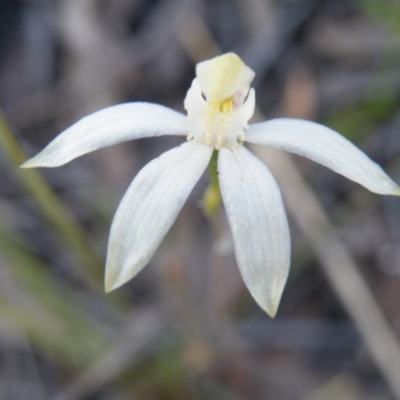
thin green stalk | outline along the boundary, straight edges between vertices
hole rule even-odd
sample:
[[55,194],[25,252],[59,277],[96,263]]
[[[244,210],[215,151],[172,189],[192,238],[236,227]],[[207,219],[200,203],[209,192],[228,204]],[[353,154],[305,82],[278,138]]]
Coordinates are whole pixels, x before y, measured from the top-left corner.
[[59,200],[57,196],[37,171],[33,170],[25,170],[18,168],[27,158],[14,136],[2,113],[0,111],[0,143],[14,168],[14,171],[29,193],[33,198],[43,214],[54,227],[57,232],[62,239],[75,254],[77,254],[90,281],[98,283],[102,274],[102,262],[94,251],[92,246],[85,233],[68,211]]
[[211,216],[217,212],[221,204],[221,195],[218,177],[217,162],[218,164],[218,151],[214,150],[213,154],[208,167],[210,179],[210,183],[204,194],[202,203],[204,208],[205,213],[209,216]]

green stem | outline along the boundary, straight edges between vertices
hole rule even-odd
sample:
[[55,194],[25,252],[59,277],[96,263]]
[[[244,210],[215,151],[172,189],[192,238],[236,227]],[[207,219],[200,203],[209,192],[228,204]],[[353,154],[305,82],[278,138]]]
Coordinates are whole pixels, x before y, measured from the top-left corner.
[[211,216],[217,212],[221,204],[221,195],[219,182],[217,165],[218,163],[218,151],[214,150],[213,154],[208,167],[210,178],[210,183],[204,194],[202,203],[204,208],[205,213],[209,216]]

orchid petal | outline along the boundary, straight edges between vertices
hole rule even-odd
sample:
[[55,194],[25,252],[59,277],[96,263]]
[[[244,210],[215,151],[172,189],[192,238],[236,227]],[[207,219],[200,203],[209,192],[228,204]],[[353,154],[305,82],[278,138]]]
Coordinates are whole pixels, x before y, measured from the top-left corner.
[[23,164],[22,168],[43,167],[56,167],[64,164],[80,156],[95,150],[129,140],[153,136],[170,135],[188,135],[188,128],[185,116],[166,107],[154,104],[137,102],[118,105],[101,110],[83,118],[59,135],[40,153]]
[[271,317],[275,316],[286,280],[288,275],[290,262],[290,235],[286,215],[278,186],[272,175],[265,165],[256,158],[246,149],[243,147],[233,152],[227,149],[220,149],[219,154],[218,166],[221,191],[233,237],[236,258],[245,284],[256,301]]
[[173,223],[194,185],[199,179],[209,163],[212,153],[212,148],[200,145],[195,145],[191,142],[187,142],[163,154],[146,165],[138,174],[126,192],[118,208],[111,227],[106,266],[106,276],[105,281],[106,291],[110,291],[122,285],[135,276],[149,261]]
[[400,188],[382,169],[381,167],[369,158],[353,144],[335,131],[316,123],[303,120],[282,118],[284,119],[274,119],[267,122],[252,125],[246,133],[246,140],[252,143],[264,145],[291,152],[308,158],[327,167],[351,180],[356,182],[373,192],[380,194],[400,195]]
[[225,100],[239,92],[245,96],[249,89],[251,81],[254,79],[255,74],[235,53],[228,53],[208,60],[198,63],[196,67],[196,75],[199,81],[200,86],[208,101],[213,102],[219,102]]

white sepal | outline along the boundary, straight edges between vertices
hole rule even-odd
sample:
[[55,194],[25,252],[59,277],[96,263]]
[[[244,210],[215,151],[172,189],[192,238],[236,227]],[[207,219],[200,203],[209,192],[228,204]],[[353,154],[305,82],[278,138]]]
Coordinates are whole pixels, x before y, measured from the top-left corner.
[[192,140],[195,136],[204,135],[205,131],[204,127],[205,119],[205,114],[207,107],[207,103],[202,96],[201,89],[197,77],[192,82],[191,86],[188,91],[184,100],[184,107],[187,112],[187,117],[189,125],[190,126],[188,140]]
[[175,220],[186,199],[206,168],[212,155],[212,148],[187,142],[159,156],[144,167],[135,178],[120,203],[112,224],[107,254],[105,282],[106,292],[110,291],[119,287],[135,276],[149,261]]
[[22,168],[41,167],[56,167],[64,164],[82,155],[101,148],[128,140],[154,136],[169,135],[188,135],[188,128],[185,116],[173,110],[160,105],[140,102],[112,106],[94,113],[83,118],[60,134],[40,153],[23,164]]
[[242,147],[235,152],[224,148],[219,151],[218,166],[221,191],[228,219],[232,232],[236,258],[245,284],[256,301],[271,317],[275,316],[289,271],[290,259],[290,235],[285,211],[279,189],[275,180],[265,165],[255,157],[246,148]]
[[378,194],[400,195],[400,188],[379,166],[348,140],[338,133],[322,125],[313,122],[297,119],[289,119],[283,118],[252,125],[246,133],[246,140],[252,143],[264,145],[291,152],[308,158],[327,167],[336,172]]

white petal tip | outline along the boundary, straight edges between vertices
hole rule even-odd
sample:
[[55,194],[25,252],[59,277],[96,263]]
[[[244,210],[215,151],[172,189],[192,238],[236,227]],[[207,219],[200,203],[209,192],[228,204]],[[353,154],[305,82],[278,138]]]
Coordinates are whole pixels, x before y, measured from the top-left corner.
[[260,307],[273,319],[275,318],[277,313],[280,301],[280,299],[275,300],[272,300],[266,304],[264,303],[262,306],[259,302]]
[[125,284],[129,281],[136,276],[136,274],[142,269],[136,270],[131,266],[131,268],[125,268],[129,263],[125,264],[125,263],[120,264],[115,262],[111,263],[106,263],[105,274],[105,292],[108,293],[117,289]]
[[31,168],[32,168],[36,167],[35,163],[31,161],[33,160],[31,159],[29,160],[28,160],[22,164],[21,163],[20,168],[26,169]]
[[106,273],[105,282],[105,293],[109,293],[113,291],[121,286],[127,282],[121,282],[119,278],[114,276],[108,276]]
[[400,196],[400,187],[396,187],[398,188],[395,188],[391,194],[391,195],[396,196]]
[[383,195],[396,196],[400,196],[400,189],[395,189],[391,191],[386,193],[383,193]]
[[105,293],[107,294],[113,291],[113,288],[112,287],[108,287],[106,284],[105,289]]
[[400,187],[392,180],[387,176],[386,176],[384,180],[383,179],[380,187],[377,187],[379,186],[367,188],[368,189],[374,193],[381,195],[383,195],[400,196]]
[[110,284],[106,282],[105,285],[105,293],[107,293],[107,294],[111,292],[117,288],[113,286],[115,285]]
[[58,167],[64,165],[68,161],[61,161],[49,160],[49,158],[48,157],[44,157],[42,153],[39,153],[38,155],[24,162],[24,163],[19,167],[24,169],[33,168],[43,167],[47,168]]

